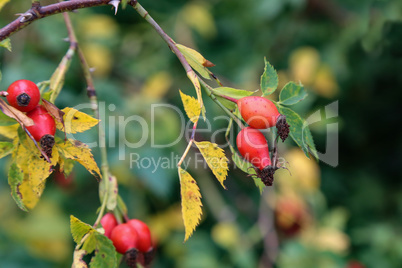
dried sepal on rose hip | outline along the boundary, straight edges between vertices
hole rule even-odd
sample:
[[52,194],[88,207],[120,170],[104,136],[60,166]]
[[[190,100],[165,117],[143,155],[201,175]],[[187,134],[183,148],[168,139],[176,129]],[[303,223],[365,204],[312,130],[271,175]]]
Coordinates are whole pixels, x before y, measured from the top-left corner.
[[34,125],[26,127],[26,128],[35,140],[39,142],[40,146],[48,157],[51,158],[52,154],[52,150],[55,143],[54,137],[56,130],[56,124],[54,119],[47,111],[44,107],[39,105],[34,108],[34,109],[27,113],[27,116],[33,120]]
[[11,84],[8,88],[7,92],[8,94],[6,98],[10,105],[20,111],[24,112],[28,112],[34,109],[38,104],[40,100],[40,92],[36,84],[31,81],[27,80],[17,80]]
[[289,134],[289,126],[284,115],[280,114],[278,110],[273,102],[263,97],[253,96],[248,97],[244,97],[236,101],[240,112],[242,117],[248,125],[256,129],[264,129],[276,126],[279,135],[282,141],[285,141]]
[[272,186],[274,178],[274,173],[279,168],[272,164],[269,153],[269,147],[264,135],[258,130],[250,127],[246,127],[239,132],[236,139],[237,148],[244,159],[251,163],[253,165],[257,175],[262,181],[266,186]]

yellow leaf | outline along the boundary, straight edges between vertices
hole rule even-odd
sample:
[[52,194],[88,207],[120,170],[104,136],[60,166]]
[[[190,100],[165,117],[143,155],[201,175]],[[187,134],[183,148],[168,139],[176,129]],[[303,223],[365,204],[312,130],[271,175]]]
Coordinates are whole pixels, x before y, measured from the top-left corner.
[[83,259],[83,257],[88,253],[85,250],[81,249],[79,250],[77,249],[74,251],[72,268],[88,268],[87,264],[86,263]]
[[197,71],[200,75],[206,79],[210,79],[209,70],[205,67],[211,67],[215,65],[206,59],[198,52],[197,51],[180,44],[176,44],[176,46],[184,56],[187,61],[193,69]]
[[224,181],[226,178],[228,170],[228,160],[226,157],[223,149],[219,148],[217,144],[205,141],[206,142],[195,142],[195,143],[203,156],[209,167],[224,189],[227,189],[224,185]]
[[[99,120],[96,119],[82,112],[78,111],[73,108],[67,107],[61,111],[65,113],[63,117],[65,126],[65,132],[68,133],[72,133],[83,132],[89,129],[98,124]],[[64,131],[63,126],[60,122],[57,121],[56,124],[57,129]]]
[[[12,51],[11,40],[8,38],[4,39],[4,40],[0,42],[0,47],[6,48],[7,50],[11,52]],[[1,77],[1,72],[0,74],[0,79]],[[1,5],[1,2],[0,4]],[[0,8],[1,10],[1,7]]]
[[34,147],[33,142],[29,139],[22,139],[16,138],[14,142],[18,145],[13,155],[14,161],[23,174],[23,181],[18,187],[20,194],[20,198],[27,209],[33,209],[39,200],[44,190],[46,180],[53,171],[52,166],[56,165],[59,159],[59,155],[57,149],[53,147],[51,163],[49,163],[40,157],[39,151]]
[[12,192],[13,197],[20,208],[24,210],[26,209],[33,209],[38,202],[44,190],[46,180],[53,171],[52,166],[57,164],[59,157],[57,149],[53,148],[51,163],[49,163],[42,158],[40,153],[34,144],[32,140],[28,139],[24,132],[23,132],[15,138],[13,143],[15,149],[13,153],[13,159],[14,163],[10,169],[9,176],[9,182]]
[[56,148],[53,148],[52,153],[52,157],[51,159],[52,163],[49,163],[43,159],[36,156],[32,156],[28,161],[28,165],[29,179],[32,189],[37,195],[39,198],[41,195],[47,178],[53,171],[52,166],[55,166],[57,163],[59,158],[59,154]]
[[201,89],[200,83],[197,76],[193,70],[192,70],[188,72],[187,71],[187,75],[189,79],[190,79],[194,86],[196,90],[197,95],[197,99],[203,115],[205,118],[205,109],[203,106],[203,102],[202,98]]
[[185,229],[185,237],[184,241],[187,241],[192,234],[199,223],[201,218],[202,212],[201,194],[195,180],[192,177],[188,172],[178,167],[181,189],[181,195],[182,215],[184,223]]
[[193,97],[187,95],[181,92],[183,91],[179,90],[180,94],[183,104],[185,110],[187,115],[192,122],[194,123],[199,120],[198,119],[201,111],[201,109],[197,100]]
[[58,150],[60,154],[66,158],[71,159],[78,162],[82,165],[93,175],[98,174],[100,178],[101,176],[99,168],[96,163],[90,150],[87,145],[77,140],[68,139],[67,141],[59,140],[55,146]]
[[18,134],[17,132],[19,125],[20,124],[13,124],[15,125],[4,126],[0,126],[0,135],[4,136],[5,137],[10,139],[14,139],[17,135]]
[[[29,177],[25,176],[23,182],[19,185],[18,189],[21,196],[21,200],[27,209],[32,210],[36,205],[37,204],[44,189],[44,184],[42,184],[42,187],[37,187],[36,191],[33,190],[29,181]],[[37,191],[40,190],[40,192]]]

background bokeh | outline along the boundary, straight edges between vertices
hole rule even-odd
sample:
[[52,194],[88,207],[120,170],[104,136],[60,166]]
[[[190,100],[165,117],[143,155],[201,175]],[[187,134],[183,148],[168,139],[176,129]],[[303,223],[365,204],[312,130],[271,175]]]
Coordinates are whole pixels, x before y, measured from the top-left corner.
[[[196,49],[217,66],[211,69],[225,85],[254,91],[258,89],[265,56],[279,72],[280,86],[291,80],[303,82],[309,94],[307,99],[294,108],[306,118],[317,111],[324,119],[310,126],[319,152],[324,153],[335,137],[339,137],[332,158],[339,161],[328,163],[310,161],[289,139],[280,148],[280,153],[289,163],[289,171],[281,170],[277,172],[274,186],[260,194],[252,179],[232,165],[226,182],[227,190],[223,190],[208,169],[196,167],[194,149],[188,169],[199,184],[204,204],[202,222],[188,242],[183,244],[184,230],[181,217],[179,181],[176,168],[137,168],[130,165],[129,154],[136,153],[142,158],[154,158],[180,156],[186,145],[185,139],[169,148],[153,148],[150,140],[139,149],[124,148],[125,161],[119,158],[122,148],[116,147],[124,138],[133,143],[142,137],[142,126],[134,122],[121,129],[121,118],[137,115],[154,124],[154,144],[165,144],[175,140],[180,131],[180,118],[175,110],[159,108],[152,113],[151,104],[173,104],[183,111],[178,89],[195,97],[192,86],[177,59],[162,40],[132,8],[120,10],[115,17],[111,6],[81,10],[71,15],[79,40],[91,66],[95,67],[95,83],[99,100],[105,103],[105,120],[110,148],[108,155],[112,171],[120,183],[119,190],[129,209],[129,216],[147,221],[159,245],[153,267],[300,267],[383,267],[399,267],[402,262],[402,199],[401,178],[402,146],[400,120],[400,101],[402,97],[402,2],[397,0],[324,1],[316,0],[209,0],[205,1],[157,0],[142,3],[158,23],[177,42]],[[85,169],[77,165],[72,176],[66,180],[55,175],[49,178],[42,199],[32,212],[26,213],[19,210],[10,196],[7,175],[9,157],[0,161],[0,267],[70,267],[74,246],[69,231],[69,214],[89,223],[94,223],[99,205],[97,182]],[[9,84],[18,79],[29,79],[35,82],[48,80],[69,46],[63,39],[68,36],[61,16],[57,15],[36,22],[11,37],[13,53],[0,49],[2,79],[0,89],[5,91]],[[60,108],[87,103],[84,78],[76,58],[66,78],[65,86],[56,103]],[[4,26],[29,7],[31,1],[13,0],[0,13],[0,26]],[[211,132],[198,133],[197,140],[209,140],[212,132],[225,127],[226,120],[212,121]],[[205,96],[207,117],[212,119],[225,113]],[[97,141],[96,130],[75,137],[85,142]],[[224,144],[223,132],[217,135],[217,143]],[[99,151],[94,147],[93,152],[99,164]],[[40,1],[44,5],[53,1]],[[200,123],[200,128],[208,127]]]

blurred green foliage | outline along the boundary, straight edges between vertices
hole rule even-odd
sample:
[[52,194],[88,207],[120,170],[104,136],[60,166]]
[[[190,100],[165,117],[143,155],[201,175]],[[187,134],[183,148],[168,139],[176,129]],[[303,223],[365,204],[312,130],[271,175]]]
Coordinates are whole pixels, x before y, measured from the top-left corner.
[[[135,164],[130,166],[130,155],[138,154],[141,159],[180,156],[186,145],[185,139],[169,148],[153,148],[149,138],[142,148],[116,147],[125,136],[132,143],[139,141],[143,133],[142,125],[132,121],[124,128],[121,120],[137,114],[155,125],[153,130],[149,124],[149,135],[154,134],[154,144],[167,144],[177,139],[181,123],[179,114],[173,109],[159,108],[152,113],[151,104],[173,104],[183,111],[178,89],[195,97],[192,86],[178,61],[158,35],[129,7],[114,16],[110,6],[81,10],[71,15],[80,43],[91,65],[96,68],[94,74],[98,99],[104,103],[109,147],[109,159],[112,172],[120,181],[119,191],[129,208],[129,215],[148,222],[159,243],[154,267],[328,267],[345,267],[350,260],[357,260],[367,267],[398,267],[402,261],[401,217],[402,213],[401,171],[402,147],[399,103],[402,85],[402,2],[397,0],[325,1],[314,0],[192,1],[144,1],[143,5],[167,33],[177,42],[196,49],[217,66],[211,69],[226,86],[251,90],[257,90],[266,57],[279,72],[279,82],[282,86],[290,80],[300,81],[308,88],[309,97],[295,108],[306,116],[338,100],[339,116],[313,124],[311,129],[319,152],[325,153],[327,140],[327,123],[339,123],[339,163],[336,167],[310,161],[289,141],[280,147],[280,152],[289,163],[292,175],[285,170],[278,171],[274,188],[266,189],[261,197],[253,181],[238,170],[232,169],[226,181],[227,191],[223,190],[206,168],[195,168],[195,160],[190,161],[189,167],[203,194],[204,214],[202,222],[188,242],[183,245],[184,232],[180,212],[180,191],[176,168],[137,168]],[[28,214],[19,210],[10,196],[7,178],[9,158],[0,161],[2,179],[0,183],[0,267],[69,267],[74,246],[69,231],[69,214],[85,222],[94,223],[99,205],[97,182],[84,168],[76,165],[71,184],[54,177],[49,179],[43,196],[36,209]],[[35,82],[48,80],[69,46],[63,39],[68,35],[61,16],[57,15],[36,22],[11,37],[13,53],[0,49],[2,79],[0,89],[5,91],[9,84],[18,79],[29,79]],[[56,103],[61,108],[87,103],[84,78],[76,58],[67,76],[65,86]],[[0,13],[0,25],[4,26],[15,18],[14,14],[23,12],[29,8],[30,1],[15,0],[9,2]],[[208,119],[222,114],[220,108],[204,96]],[[87,143],[96,141],[98,133],[94,130],[74,137]],[[212,130],[224,129],[227,120],[212,121]],[[212,132],[197,133],[197,140],[209,140]],[[224,132],[220,132],[215,141],[224,145]],[[283,231],[283,226],[293,226],[292,235]],[[96,147],[92,149],[99,164],[99,152]],[[200,120],[199,129],[209,127]],[[53,1],[41,1],[44,5]]]

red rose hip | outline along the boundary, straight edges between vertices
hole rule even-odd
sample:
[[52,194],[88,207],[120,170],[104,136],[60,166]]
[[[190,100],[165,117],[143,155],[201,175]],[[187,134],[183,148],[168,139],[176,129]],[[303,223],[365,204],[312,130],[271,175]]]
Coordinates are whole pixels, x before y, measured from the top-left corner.
[[102,218],[100,222],[103,227],[105,231],[105,236],[109,238],[110,239],[112,231],[118,224],[118,223],[113,213],[106,213]]
[[249,126],[258,129],[264,129],[276,126],[278,130],[278,133],[283,142],[286,139],[289,133],[289,126],[286,121],[286,117],[283,115],[281,115],[273,102],[263,97],[253,96],[244,97],[236,101],[240,112],[243,118]]
[[17,80],[11,84],[8,88],[7,93],[8,91],[7,100],[10,105],[19,110],[23,112],[28,112],[34,109],[38,104],[40,100],[40,92],[36,84],[31,81],[27,80]]
[[269,150],[267,142],[264,135],[258,130],[250,127],[245,127],[247,128],[242,129],[237,136],[236,143],[239,151],[242,156],[249,162],[254,166],[258,177],[260,177],[264,184],[268,186],[271,186],[273,182],[273,175],[277,168],[272,165],[271,160],[269,154]]
[[138,235],[136,230],[128,224],[126,223],[118,225],[112,230],[110,238],[112,240],[113,244],[115,247],[117,252],[124,254],[129,250],[132,249],[136,249],[138,244]]
[[27,116],[33,120],[34,125],[27,127],[27,129],[35,140],[38,141],[48,157],[50,158],[55,141],[54,139],[54,135],[56,131],[56,126],[54,118],[51,116],[43,106],[36,106],[33,110],[27,113]]
[[137,248],[139,251],[144,253],[149,251],[152,247],[151,233],[147,225],[143,222],[137,219],[133,219],[126,222],[137,231],[138,235],[138,248]]
[[265,137],[259,130],[249,127],[245,127],[247,128],[242,129],[237,136],[236,143],[239,151],[242,156],[249,162],[253,164],[253,165],[261,170],[267,166],[271,165],[271,162],[269,154],[269,150],[267,142]]

